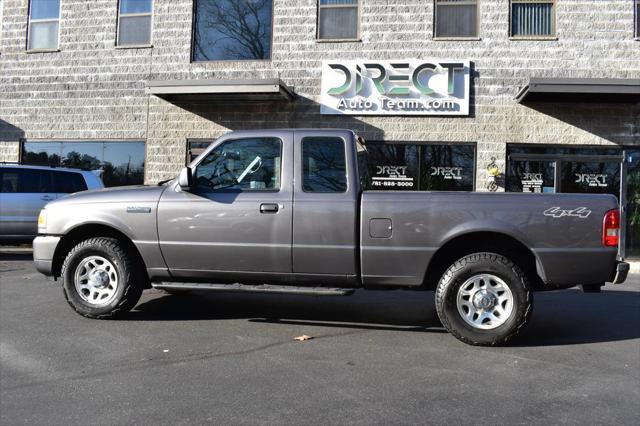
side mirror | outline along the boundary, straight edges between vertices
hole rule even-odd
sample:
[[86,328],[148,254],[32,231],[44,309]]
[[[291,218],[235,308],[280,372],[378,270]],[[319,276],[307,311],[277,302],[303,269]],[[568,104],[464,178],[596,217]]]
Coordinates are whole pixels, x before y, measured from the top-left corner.
[[178,179],[178,184],[181,190],[185,191],[189,191],[192,186],[192,171],[190,167],[184,167],[180,172]]

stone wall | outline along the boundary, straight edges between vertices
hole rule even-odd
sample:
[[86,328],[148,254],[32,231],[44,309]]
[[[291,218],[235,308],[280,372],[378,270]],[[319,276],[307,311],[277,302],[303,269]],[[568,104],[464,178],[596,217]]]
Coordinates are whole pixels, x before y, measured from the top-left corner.
[[[639,107],[620,104],[543,104],[524,106],[515,102],[514,96],[530,77],[583,77],[640,78],[640,42],[633,39],[633,2],[621,0],[561,0],[557,6],[557,40],[509,40],[509,3],[505,0],[480,0],[480,36],[478,40],[453,41],[433,40],[433,0],[361,0],[361,42],[316,42],[316,0],[274,0],[273,51],[271,61],[224,61],[191,63],[192,0],[155,0],[152,49],[120,49],[115,47],[117,0],[62,1],[60,52],[25,54],[27,0],[5,0],[1,36],[0,141],[12,141],[9,149],[1,142],[0,161],[14,161],[16,139],[147,139],[146,181],[151,182],[173,176],[184,163],[188,138],[212,138],[233,129],[272,127],[348,127],[370,139],[477,142],[477,189],[486,188],[486,166],[493,156],[504,170],[506,143],[600,144],[640,145]],[[468,117],[370,117],[320,116],[319,109],[321,62],[325,59],[403,59],[407,58],[468,59],[474,63],[472,114]],[[143,93],[145,80],[224,78],[276,78],[295,88],[298,99],[290,104],[275,103],[177,106]]]

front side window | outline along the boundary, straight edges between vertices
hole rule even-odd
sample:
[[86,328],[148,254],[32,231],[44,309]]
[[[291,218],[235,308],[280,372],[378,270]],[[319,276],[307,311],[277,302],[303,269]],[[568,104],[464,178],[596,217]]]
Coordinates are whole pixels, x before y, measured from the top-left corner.
[[119,46],[143,46],[151,44],[151,32],[152,18],[153,0],[120,0],[119,5],[117,44]]
[[317,193],[341,193],[347,191],[347,178],[346,169],[345,146],[344,142],[341,138],[335,137],[307,137],[302,140],[303,191]]
[[194,27],[193,50],[193,61],[236,60],[261,60],[270,59],[271,55],[272,21],[272,0],[196,0],[194,8]]
[[323,40],[341,40],[339,39],[350,40],[357,39],[359,30],[359,17],[358,4],[359,0],[318,0],[318,39]]
[[60,0],[31,0],[29,7],[28,44],[28,50],[54,50],[58,48],[59,21],[60,17]]
[[214,149],[199,163],[194,172],[195,192],[228,191],[246,191],[267,190],[276,191],[280,189],[282,145],[281,139],[264,137],[262,138],[250,138],[227,141]]
[[447,38],[466,37],[478,37],[478,0],[435,0],[435,37]]
[[555,0],[511,0],[511,36],[524,38],[531,37],[551,37],[555,35]]
[[58,166],[73,168],[79,168],[94,171],[102,180],[106,187],[141,184],[144,182],[145,145],[143,141],[125,141],[27,141],[22,144],[21,164]]

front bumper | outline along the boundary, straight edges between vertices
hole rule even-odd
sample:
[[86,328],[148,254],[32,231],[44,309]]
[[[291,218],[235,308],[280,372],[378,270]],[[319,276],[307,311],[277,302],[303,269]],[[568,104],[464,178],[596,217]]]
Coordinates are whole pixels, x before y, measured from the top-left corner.
[[618,264],[617,262],[615,274],[611,282],[614,284],[619,284],[623,283],[626,279],[630,268],[629,264],[625,262],[619,262]]
[[33,241],[33,256],[36,269],[41,273],[48,276],[52,276],[52,269],[54,254],[61,237],[57,236],[43,236],[45,235],[36,237]]

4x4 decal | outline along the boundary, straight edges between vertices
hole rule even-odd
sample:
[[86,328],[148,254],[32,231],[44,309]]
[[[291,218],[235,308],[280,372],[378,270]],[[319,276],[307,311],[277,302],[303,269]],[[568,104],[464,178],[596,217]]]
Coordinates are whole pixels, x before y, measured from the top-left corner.
[[566,217],[564,216],[586,218],[591,214],[591,210],[590,210],[585,207],[580,207],[573,209],[562,209],[559,207],[552,207],[544,211],[544,215],[556,218]]

